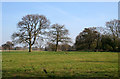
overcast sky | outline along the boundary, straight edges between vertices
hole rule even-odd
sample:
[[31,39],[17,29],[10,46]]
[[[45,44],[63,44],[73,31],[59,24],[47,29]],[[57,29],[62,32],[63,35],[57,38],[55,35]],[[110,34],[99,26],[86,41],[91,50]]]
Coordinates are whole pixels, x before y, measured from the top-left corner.
[[21,19],[24,16],[28,14],[41,14],[46,16],[51,22],[51,24],[57,23],[60,24],[64,24],[67,29],[69,30],[70,36],[74,43],[75,38],[84,28],[89,27],[98,27],[100,26],[105,27],[105,22],[108,21],[119,18],[118,17],[118,3],[116,2],[45,2],[47,3],[43,2],[3,2],[2,5],[2,43],[0,43],[0,45],[6,42],[7,41],[11,41],[11,36],[13,33],[17,31],[17,24]]

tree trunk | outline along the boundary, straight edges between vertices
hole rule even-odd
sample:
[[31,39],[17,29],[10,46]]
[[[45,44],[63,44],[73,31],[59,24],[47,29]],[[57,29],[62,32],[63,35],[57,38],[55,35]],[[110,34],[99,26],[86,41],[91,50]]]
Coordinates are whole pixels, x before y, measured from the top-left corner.
[[56,47],[55,51],[58,51],[58,42],[56,42]]
[[29,43],[29,52],[33,51],[32,50],[31,38],[31,32],[29,32],[29,38],[30,36]]
[[33,51],[32,50],[32,47],[30,43],[29,45],[29,52]]
[[56,43],[56,47],[55,51],[58,51],[58,38],[59,34],[57,32],[57,38]]

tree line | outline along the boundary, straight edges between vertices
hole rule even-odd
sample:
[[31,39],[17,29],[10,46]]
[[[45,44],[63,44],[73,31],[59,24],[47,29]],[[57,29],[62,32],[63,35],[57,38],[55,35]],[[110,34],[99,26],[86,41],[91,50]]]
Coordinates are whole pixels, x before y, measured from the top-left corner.
[[7,42],[7,43],[2,45],[2,48],[5,49],[10,49],[14,46],[12,45],[20,44],[24,45],[24,48],[27,47],[29,48],[29,52],[33,51],[32,50],[32,49],[36,49],[38,48],[42,50],[51,51],[59,51],[57,50],[65,51],[69,50],[69,51],[73,50],[92,51],[120,51],[120,21],[118,20],[114,20],[107,22],[106,23],[106,27],[96,27],[84,28],[84,29],[81,33],[80,31],[79,35],[76,37],[75,42],[71,47],[70,43],[72,43],[71,38],[67,35],[69,35],[69,30],[65,28],[65,25],[61,25],[56,23],[51,25],[49,19],[43,15],[33,14],[29,15],[27,15],[22,18],[21,21],[19,21],[17,25],[18,31],[12,34],[11,39],[12,37],[12,42]]
[[115,52],[120,51],[120,20],[111,20],[113,21],[106,22],[106,26],[105,28],[101,27],[102,28],[98,27],[94,27],[86,28],[81,32],[80,33],[76,38],[76,41],[74,45],[75,45],[76,50],[81,50],[96,51],[113,51]]

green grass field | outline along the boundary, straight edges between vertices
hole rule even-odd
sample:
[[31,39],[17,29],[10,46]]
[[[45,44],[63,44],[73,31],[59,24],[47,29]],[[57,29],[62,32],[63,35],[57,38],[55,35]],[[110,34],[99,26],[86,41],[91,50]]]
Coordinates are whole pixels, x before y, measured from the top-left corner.
[[[39,51],[34,51],[31,53],[20,51],[14,51],[10,52],[3,52],[2,55],[2,76],[5,77],[72,77],[70,78],[77,77],[118,77],[118,53],[112,52],[49,52],[45,51],[37,52]],[[44,68],[47,72],[47,73],[44,72]]]

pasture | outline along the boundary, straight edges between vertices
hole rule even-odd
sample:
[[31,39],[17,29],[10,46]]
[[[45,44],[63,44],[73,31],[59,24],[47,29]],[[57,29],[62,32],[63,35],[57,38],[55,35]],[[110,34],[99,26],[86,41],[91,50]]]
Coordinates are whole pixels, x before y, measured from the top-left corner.
[[57,77],[69,77],[73,78],[78,77],[88,77],[86,78],[93,77],[118,77],[118,53],[112,52],[79,52],[75,51],[69,52],[60,52],[38,51],[34,51],[30,53],[26,51],[13,51],[9,52],[2,52],[2,76],[5,77],[50,77],[48,78]]

